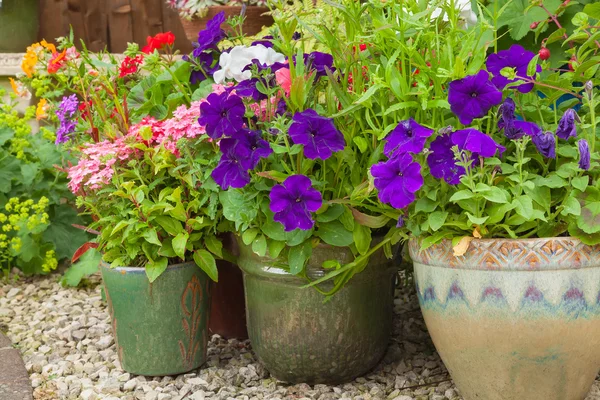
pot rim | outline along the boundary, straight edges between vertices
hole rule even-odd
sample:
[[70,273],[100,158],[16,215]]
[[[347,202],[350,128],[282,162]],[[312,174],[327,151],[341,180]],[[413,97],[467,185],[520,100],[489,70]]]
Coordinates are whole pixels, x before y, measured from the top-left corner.
[[[112,268],[109,263],[108,263],[101,259],[100,263],[100,267],[108,270],[121,271],[129,273],[145,273],[145,267],[139,267],[123,266]],[[195,261],[187,261],[187,262],[172,264],[168,265],[165,271],[183,268],[188,266],[191,264],[195,265]]]

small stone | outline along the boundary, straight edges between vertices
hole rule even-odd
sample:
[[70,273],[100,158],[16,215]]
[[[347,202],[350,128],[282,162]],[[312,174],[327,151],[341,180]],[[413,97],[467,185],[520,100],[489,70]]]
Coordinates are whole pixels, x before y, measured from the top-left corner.
[[96,400],[98,397],[96,393],[95,393],[93,389],[84,389],[80,394],[80,398],[83,400]]
[[145,399],[148,400],[157,400],[158,398],[158,392],[154,390],[152,390],[148,392],[147,391]]
[[113,340],[112,336],[108,335],[104,336],[102,336],[96,343],[96,347],[97,347],[102,350],[107,348],[112,344]]
[[132,379],[128,381],[123,385],[123,390],[126,391],[132,391],[136,388],[138,383],[136,379]]
[[456,393],[454,389],[447,389],[444,393],[444,395],[446,398],[451,400],[452,399],[455,397],[456,397]]
[[15,314],[13,310],[6,308],[0,308],[0,317],[11,317]]
[[197,377],[196,378],[192,378],[187,380],[188,385],[189,384],[196,385],[202,385],[207,386],[208,384],[208,382],[201,378]]
[[74,330],[76,331],[72,331],[71,334],[72,338],[76,341],[80,341],[84,339],[86,335],[86,332],[83,330]]
[[205,396],[204,391],[199,391],[194,393],[190,396],[190,400],[205,400]]
[[399,396],[393,399],[394,400],[414,400],[414,398],[410,396],[404,395],[400,395],[402,396]]
[[16,297],[21,291],[21,289],[19,288],[13,288],[7,293],[6,297],[9,299]]
[[50,352],[52,349],[52,348],[46,345],[45,345],[38,347],[38,351],[42,353],[42,354],[46,354]]
[[100,389],[103,394],[111,394],[116,393],[120,391],[121,385],[119,381],[113,378],[109,378],[100,384]]

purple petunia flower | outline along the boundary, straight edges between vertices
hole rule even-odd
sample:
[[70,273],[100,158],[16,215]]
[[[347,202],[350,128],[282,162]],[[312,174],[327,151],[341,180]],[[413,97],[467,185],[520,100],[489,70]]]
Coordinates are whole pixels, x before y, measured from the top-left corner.
[[472,127],[467,129],[459,130],[452,133],[451,138],[453,144],[458,146],[459,150],[466,150],[485,158],[493,157],[498,150],[501,155],[506,150],[504,146],[498,144],[489,136]]
[[242,129],[235,134],[234,138],[240,142],[236,146],[242,146],[248,149],[250,153],[250,157],[251,161],[250,165],[250,169],[254,169],[258,164],[261,158],[265,158],[274,152],[270,147],[269,143],[262,138],[261,131],[257,131],[248,129]]
[[214,60],[212,54],[204,52],[199,55],[199,57],[192,59],[187,55],[183,55],[182,59],[191,63],[192,65],[192,70],[190,76],[190,84],[196,84],[205,80],[213,75],[219,67],[218,63],[214,63]]
[[452,81],[449,85],[448,101],[450,102],[452,112],[458,117],[461,123],[467,125],[471,123],[473,119],[482,117],[486,115],[492,106],[498,105],[502,100],[502,94],[489,80],[489,73],[481,69],[476,75],[467,76],[463,79]]
[[[501,74],[502,69],[507,68],[512,68],[518,77],[532,79],[535,77],[527,76],[527,70],[529,62],[535,57],[534,53],[526,50],[518,44],[513,44],[508,50],[504,50],[489,55],[486,61],[486,66],[488,71],[493,74],[492,82],[498,89],[502,90],[508,84],[519,80],[519,78],[509,79]],[[515,88],[523,93],[528,93],[534,88],[534,83],[524,83]],[[541,66],[537,65],[537,73],[541,73]]]
[[535,146],[540,154],[547,158],[556,158],[556,138],[552,132],[548,132],[544,133],[540,132],[533,136],[532,137],[532,141]]
[[304,145],[304,155],[310,159],[328,159],[333,153],[344,149],[345,143],[343,135],[335,126],[332,119],[321,116],[315,111],[310,108],[304,111],[295,113],[293,117],[293,121],[289,129],[289,134],[294,143]]
[[64,143],[70,140],[70,134],[74,132],[77,124],[77,121],[73,118],[78,109],[79,103],[75,94],[68,96],[64,96],[56,112],[60,125],[56,132],[56,144]]
[[283,225],[285,231],[292,231],[298,228],[302,230],[310,230],[315,224],[310,212],[315,212],[322,206],[322,197],[319,191],[315,190],[311,185],[311,181],[307,176],[301,175],[293,175],[286,178],[282,184],[275,185],[272,189],[270,195],[270,209],[274,214],[274,221],[279,222]]
[[206,133],[213,139],[217,139],[223,136],[232,136],[243,127],[244,123],[243,117],[246,109],[240,97],[225,92],[220,94],[212,93],[207,97],[207,101],[200,105],[201,116],[197,119],[200,125],[206,126]]
[[536,123],[517,120],[514,112],[515,110],[515,103],[511,98],[507,98],[500,107],[500,117],[498,121],[498,128],[504,131],[505,136],[509,139],[514,140],[520,139],[525,135],[533,136],[541,133],[541,129]]
[[451,138],[449,134],[439,135],[432,143],[430,147],[431,153],[428,155],[427,160],[431,175],[438,179],[444,179],[448,184],[455,185],[460,184],[460,177],[465,174],[465,169],[456,163],[455,155],[452,149],[453,145]]
[[404,217],[403,215],[400,215],[397,221],[396,227],[399,228],[405,227],[404,226],[405,224]]
[[217,167],[212,171],[211,175],[215,181],[222,189],[226,190],[231,187],[236,188],[242,188],[250,182],[250,177],[248,172],[252,167],[252,154],[250,149],[240,143],[237,139],[229,138],[225,138],[220,141],[220,148],[222,155]]
[[572,109],[568,109],[563,115],[559,121],[556,133],[557,136],[562,139],[567,140],[571,137],[577,137],[577,131],[576,122],[581,122],[576,112]]
[[378,191],[378,198],[384,203],[391,204],[393,208],[402,209],[412,203],[415,199],[414,193],[422,187],[424,182],[421,173],[421,167],[418,162],[414,162],[411,154],[405,153],[393,157],[386,161],[375,164],[371,168],[371,173],[374,178],[374,184]]
[[193,53],[194,57],[199,58],[202,52],[217,48],[217,44],[226,37],[225,31],[220,27],[225,20],[225,13],[222,11],[215,15],[211,20],[207,22],[205,29],[199,32],[197,42],[193,43],[194,48]]
[[266,36],[265,36],[261,39],[255,41],[251,43],[251,46],[254,46],[260,44],[268,48],[272,48],[273,46],[273,44],[271,40],[274,39],[272,35],[268,35]]
[[579,163],[579,167],[584,170],[588,170],[590,169],[590,165],[591,159],[589,147],[587,140],[583,139],[582,139],[577,142],[580,155]]
[[417,123],[414,119],[411,118],[407,120],[400,121],[397,126],[385,139],[386,143],[384,147],[384,154],[389,157],[395,154],[405,153],[409,152],[413,153],[417,153],[423,150],[427,138],[432,135],[434,131]]
[[275,114],[279,116],[282,116],[287,113],[287,104],[283,98],[282,98],[278,101],[277,106],[275,113]]
[[334,73],[335,69],[333,65],[334,60],[332,55],[316,51],[309,54],[304,54],[304,62],[308,69],[316,70],[316,77],[327,76],[326,70],[330,70],[330,72]]
[[258,78],[250,78],[252,79],[247,79],[240,82],[234,87],[237,95],[243,97],[250,97],[254,100],[258,102],[262,100],[267,99],[267,96],[259,91],[257,88],[257,84],[259,80]]

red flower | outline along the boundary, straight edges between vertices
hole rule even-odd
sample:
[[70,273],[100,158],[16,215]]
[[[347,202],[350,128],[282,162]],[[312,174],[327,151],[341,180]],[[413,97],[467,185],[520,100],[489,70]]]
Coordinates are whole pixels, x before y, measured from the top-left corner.
[[172,46],[174,43],[175,37],[173,33],[169,31],[170,32],[158,33],[154,37],[148,36],[147,39],[147,45],[142,48],[142,52],[147,53],[152,53],[155,49],[160,49],[166,46]]
[[57,72],[64,65],[66,53],[66,49],[61,52],[62,53],[54,52],[52,55],[47,67],[48,73],[53,74]]
[[89,100],[86,102],[81,102],[78,107],[78,109],[81,115],[82,119],[87,119],[90,115],[90,110],[92,106],[92,102],[93,101]]
[[138,72],[138,66],[142,63],[143,59],[143,55],[139,55],[133,58],[128,56],[123,60],[121,65],[119,69],[120,72],[118,77],[122,78],[126,76]]

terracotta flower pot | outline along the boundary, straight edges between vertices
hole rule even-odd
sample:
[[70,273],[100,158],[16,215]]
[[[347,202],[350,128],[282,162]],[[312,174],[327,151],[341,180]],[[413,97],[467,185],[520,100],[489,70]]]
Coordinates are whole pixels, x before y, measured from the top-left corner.
[[101,263],[100,267],[118,355],[122,368],[126,371],[137,375],[158,376],[181,374],[199,367],[205,362],[208,339],[208,322],[210,306],[210,278],[193,262],[169,266],[162,275],[150,284],[143,268],[120,267],[112,269],[105,263]]
[[600,368],[600,246],[588,246],[573,238],[552,238],[513,240],[473,240],[464,256],[454,257],[451,242],[446,241],[421,251],[417,240],[410,241],[410,254],[414,264],[415,278],[421,307],[429,332],[438,351],[465,400],[520,400],[529,399],[558,400],[583,400],[590,389]]
[[[312,288],[303,288],[307,283],[305,279],[292,275],[282,268],[272,259],[255,255],[249,246],[240,243],[239,265],[243,269],[247,304],[248,329],[253,350],[272,375],[280,380],[295,383],[325,383],[334,384],[346,382],[366,373],[376,366],[385,353],[390,339],[393,307],[394,278],[397,267],[394,261],[386,259],[382,252],[374,254],[365,270],[355,275],[346,286],[326,302],[324,296]],[[350,249],[323,245],[314,248],[307,267],[308,275],[314,279],[326,273],[321,267],[323,261],[336,259],[343,263],[353,259]],[[321,287],[327,291],[332,287]]]
[[[207,15],[202,18],[196,18],[189,20],[181,18],[181,22],[188,39],[193,42],[197,41],[199,32],[206,28],[206,23],[221,11],[224,11],[226,18],[232,16],[240,15],[242,11],[242,6],[214,6],[209,7]],[[258,6],[248,6],[245,13],[246,17],[243,27],[244,34],[249,35],[255,35],[261,31],[266,26],[271,26],[274,22],[273,18],[269,15],[263,15],[270,11],[268,7]]]

